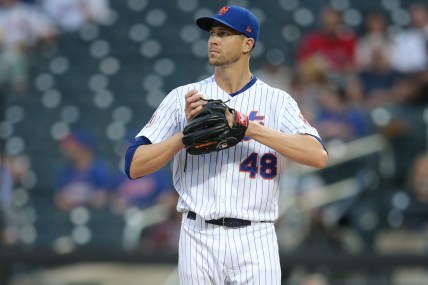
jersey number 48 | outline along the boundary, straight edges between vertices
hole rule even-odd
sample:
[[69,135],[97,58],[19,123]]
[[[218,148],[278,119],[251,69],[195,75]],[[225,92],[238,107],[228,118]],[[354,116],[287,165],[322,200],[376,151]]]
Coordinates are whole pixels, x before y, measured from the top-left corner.
[[253,152],[246,158],[240,163],[240,172],[249,172],[249,177],[255,179],[258,172],[263,179],[273,179],[277,174],[277,158],[274,154],[270,153],[263,154],[260,158],[258,153]]

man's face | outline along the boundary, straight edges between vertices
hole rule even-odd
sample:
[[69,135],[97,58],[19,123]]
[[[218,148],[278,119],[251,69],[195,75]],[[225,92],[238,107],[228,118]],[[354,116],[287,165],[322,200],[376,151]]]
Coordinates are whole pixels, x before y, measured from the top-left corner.
[[339,13],[337,11],[329,9],[327,9],[322,12],[321,19],[321,21],[322,27],[325,33],[334,35],[337,31],[338,27],[340,27],[341,23],[341,17]]
[[418,28],[424,28],[428,21],[428,12],[426,8],[422,5],[419,5],[415,4],[415,5],[411,7],[410,12],[411,19],[413,26],[417,27]]
[[225,26],[217,24],[214,24],[210,31],[210,38],[208,42],[208,62],[213,66],[221,66],[234,63],[238,61],[242,54],[245,41],[249,39],[243,35]]

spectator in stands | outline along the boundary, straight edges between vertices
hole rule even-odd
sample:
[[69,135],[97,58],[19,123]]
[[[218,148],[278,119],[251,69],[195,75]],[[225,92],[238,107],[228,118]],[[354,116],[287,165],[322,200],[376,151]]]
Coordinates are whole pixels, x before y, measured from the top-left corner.
[[397,35],[394,39],[392,51],[392,64],[395,69],[401,72],[411,74],[423,71],[427,68],[428,58],[427,50],[428,30],[428,9],[423,3],[415,3],[410,8],[411,26],[407,29]]
[[388,55],[383,48],[379,46],[380,47],[372,47],[372,49],[367,51],[371,53],[366,66],[358,72],[357,77],[358,84],[360,84],[361,98],[359,105],[364,108],[369,110],[375,107],[382,106],[393,105],[401,101],[400,96],[397,92],[400,84],[403,84],[405,79],[402,74],[392,69]]
[[132,207],[145,208],[161,203],[169,206],[172,202],[174,206],[176,202],[176,196],[171,179],[172,175],[168,170],[164,168],[154,173],[135,180],[131,180],[126,177],[126,175],[121,173],[119,176],[119,184],[115,187],[116,191],[113,203],[114,210],[118,213],[123,213],[128,208]]
[[415,3],[410,8],[411,26],[397,35],[394,40],[392,51],[392,67],[407,76],[406,80],[399,85],[395,93],[400,104],[415,106],[428,106],[428,97],[426,93],[428,89],[428,52],[427,48],[428,44],[428,8],[426,4],[420,3]]
[[327,141],[334,139],[339,139],[344,141],[348,141],[362,137],[368,134],[368,127],[366,119],[363,114],[357,109],[350,106],[347,101],[345,94],[342,90],[338,90],[332,86],[323,87],[319,100],[320,107],[313,123],[319,131],[324,140]]
[[358,70],[363,70],[370,69],[370,68],[374,53],[382,52],[382,56],[389,64],[391,60],[392,40],[391,40],[387,30],[387,25],[385,17],[382,13],[377,11],[373,11],[365,17],[364,24],[365,29],[361,37],[359,37],[357,41],[356,54],[356,64]]
[[356,105],[368,110],[381,106],[390,106],[399,103],[401,95],[400,90],[402,91],[404,76],[392,67],[392,58],[393,42],[388,33],[386,20],[384,15],[378,11],[372,11],[365,19],[365,31],[358,41],[357,48],[357,67],[358,71],[355,81],[350,82],[349,86],[354,84],[352,92],[352,99]]
[[320,92],[327,83],[328,85],[328,71],[324,63],[316,58],[312,58],[301,63],[296,69],[287,89],[299,105],[302,113],[308,122],[313,123],[315,114],[318,112],[319,105],[318,100],[319,100]]
[[42,0],[41,2],[44,9],[59,27],[63,31],[77,31],[87,23],[91,22],[99,24],[106,20],[109,15],[109,6],[107,0]]
[[178,195],[176,191],[172,191],[165,197],[169,198],[161,201],[167,208],[169,213],[168,217],[163,221],[148,228],[141,233],[140,247],[141,251],[146,253],[151,252],[163,252],[165,253],[178,252],[178,243],[179,239],[182,216],[182,214],[176,210]]
[[346,73],[354,71],[355,63],[355,51],[357,39],[353,31],[351,30],[343,24],[340,12],[330,7],[326,7],[321,11],[320,25],[317,29],[311,32],[304,37],[299,46],[297,51],[298,63],[301,64],[306,61],[315,58],[319,61],[324,63],[329,71],[329,75],[331,74],[342,77]]
[[55,195],[55,204],[60,210],[67,211],[77,206],[81,205],[99,208],[106,205],[110,190],[112,173],[106,162],[96,157],[95,149],[95,139],[91,133],[81,131],[70,134],[60,141],[60,147],[66,160],[66,164],[59,177],[58,185]]
[[428,230],[428,152],[418,154],[415,158],[414,161],[410,168],[408,183],[407,187],[409,191],[410,202],[404,213],[405,215],[405,223],[408,228],[415,230]]
[[32,49],[35,45],[52,41],[55,38],[56,30],[46,15],[36,8],[38,6],[22,3],[17,0],[0,0],[0,31],[1,35],[0,46],[0,60],[2,63],[0,70],[0,84],[11,83],[14,91],[24,91],[28,80],[28,68],[27,57],[28,51]]

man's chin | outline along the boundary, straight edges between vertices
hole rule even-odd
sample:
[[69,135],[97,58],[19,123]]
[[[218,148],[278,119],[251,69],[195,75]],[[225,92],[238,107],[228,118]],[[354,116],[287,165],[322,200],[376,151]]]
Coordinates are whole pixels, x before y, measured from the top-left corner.
[[210,65],[216,67],[214,66],[219,66],[223,64],[220,62],[221,61],[209,59],[208,62]]

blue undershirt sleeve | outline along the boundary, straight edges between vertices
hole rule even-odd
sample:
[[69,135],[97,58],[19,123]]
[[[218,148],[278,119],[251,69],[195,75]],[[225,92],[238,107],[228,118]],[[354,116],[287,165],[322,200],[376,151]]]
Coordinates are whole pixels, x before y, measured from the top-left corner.
[[151,144],[151,141],[147,138],[143,136],[142,136],[134,139],[134,140],[128,148],[125,155],[125,163],[124,168],[125,172],[129,179],[134,179],[130,177],[130,169],[132,160],[136,150],[141,145]]
[[326,151],[328,153],[327,149],[324,143],[321,138],[320,138],[317,136],[310,134],[306,134],[311,136],[318,140],[323,147]]

